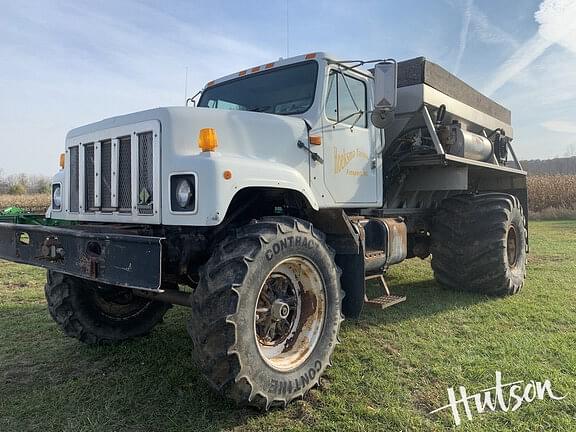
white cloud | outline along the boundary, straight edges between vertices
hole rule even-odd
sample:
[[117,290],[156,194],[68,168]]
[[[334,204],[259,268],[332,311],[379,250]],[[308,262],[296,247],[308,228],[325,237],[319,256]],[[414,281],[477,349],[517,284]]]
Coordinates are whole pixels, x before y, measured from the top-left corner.
[[549,120],[541,123],[542,126],[550,131],[563,133],[576,134],[576,122],[572,121],[562,120]]
[[544,0],[535,14],[535,19],[539,25],[538,32],[528,40],[514,53],[512,57],[501,66],[483,90],[487,95],[491,95],[529,66],[549,48],[554,44],[558,44],[576,54],[576,2],[572,0]]
[[539,33],[542,37],[552,43],[558,43],[572,52],[576,53],[576,2],[573,0],[546,0],[541,3],[539,10],[535,14],[536,21],[540,24]]

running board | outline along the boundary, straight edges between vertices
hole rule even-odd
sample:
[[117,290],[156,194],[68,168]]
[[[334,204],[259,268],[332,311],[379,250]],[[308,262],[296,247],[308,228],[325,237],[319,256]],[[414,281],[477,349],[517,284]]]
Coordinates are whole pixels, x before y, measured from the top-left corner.
[[369,276],[365,278],[367,280],[378,279],[385,293],[385,295],[371,299],[370,299],[365,295],[364,303],[368,306],[383,309],[389,307],[402,302],[406,300],[406,296],[400,296],[392,295],[385,280],[383,275],[375,275]]

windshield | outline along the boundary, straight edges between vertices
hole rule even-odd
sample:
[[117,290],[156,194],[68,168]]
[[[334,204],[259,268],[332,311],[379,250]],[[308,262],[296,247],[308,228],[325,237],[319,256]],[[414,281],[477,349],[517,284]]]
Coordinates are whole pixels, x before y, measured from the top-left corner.
[[314,60],[254,74],[207,88],[203,93],[198,106],[203,107],[261,112],[286,115],[303,113],[309,109],[313,102],[316,85],[318,66]]

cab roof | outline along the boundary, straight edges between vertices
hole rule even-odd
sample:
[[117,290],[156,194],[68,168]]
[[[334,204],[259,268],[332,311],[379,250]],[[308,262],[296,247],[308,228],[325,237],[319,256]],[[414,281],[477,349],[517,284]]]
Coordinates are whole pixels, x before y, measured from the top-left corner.
[[285,59],[281,58],[276,61],[257,66],[224,76],[209,82],[205,85],[204,89],[223,82],[266,70],[270,70],[276,68],[308,60],[330,60],[335,61],[334,57],[324,52],[314,52],[306,54],[292,57]]

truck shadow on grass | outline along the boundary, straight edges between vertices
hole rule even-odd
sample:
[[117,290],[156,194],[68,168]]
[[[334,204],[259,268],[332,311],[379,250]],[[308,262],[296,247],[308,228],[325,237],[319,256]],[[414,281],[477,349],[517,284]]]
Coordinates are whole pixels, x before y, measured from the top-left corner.
[[[19,343],[18,324],[0,330],[3,339],[14,345],[11,354],[4,352],[0,359],[0,377],[6,398],[4,404],[5,414],[0,414],[0,425],[10,426],[14,430],[23,430],[39,420],[47,425],[45,430],[81,429],[86,430],[216,430],[245,426],[255,417],[277,415],[273,412],[265,414],[250,408],[240,408],[214,392],[199,374],[192,359],[191,342],[184,325],[190,312],[183,308],[175,308],[168,313],[165,322],[157,327],[149,336],[119,345],[103,346],[85,346],[73,339],[65,338],[51,321],[45,308],[40,304],[20,306],[12,319],[24,327],[30,314],[38,318],[42,333],[38,343]],[[467,307],[490,299],[482,296],[445,291],[433,281],[401,282],[389,277],[390,286],[393,293],[407,296],[407,301],[385,310],[366,308],[358,320],[351,320],[342,328],[343,334],[353,327],[390,325],[400,321],[433,315],[444,311]],[[315,399],[320,397],[315,389],[305,402],[297,402],[280,416],[296,419],[305,406],[316,405]],[[375,286],[370,286],[368,291],[373,292]]]

